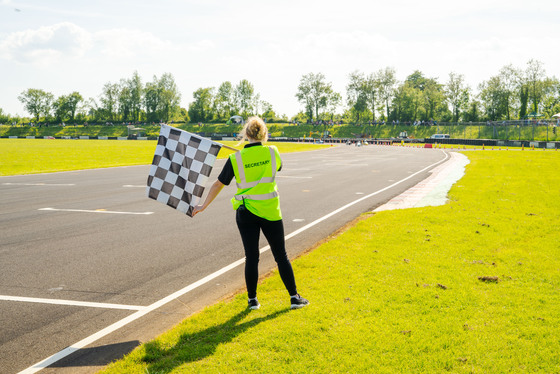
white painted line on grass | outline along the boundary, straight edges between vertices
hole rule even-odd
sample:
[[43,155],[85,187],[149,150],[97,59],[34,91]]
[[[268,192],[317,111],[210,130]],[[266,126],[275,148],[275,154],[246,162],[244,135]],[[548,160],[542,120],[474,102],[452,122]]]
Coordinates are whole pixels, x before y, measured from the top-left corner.
[[71,212],[93,213],[115,214],[137,215],[149,215],[155,213],[153,212],[131,212],[113,211],[101,210],[103,209],[95,210],[89,210],[71,209],[67,209],[47,208],[40,208],[39,211],[50,211]]
[[45,183],[13,183],[5,182],[7,183],[2,183],[2,185],[11,185],[30,186],[75,186],[75,184],[65,184]]
[[33,303],[50,304],[56,305],[77,306],[84,307],[103,308],[110,309],[133,310],[142,310],[146,307],[142,306],[138,306],[106,303],[86,302],[70,300],[39,298],[23,297],[0,295],[0,300],[6,301],[29,302]]
[[[232,263],[170,295],[150,305],[115,323],[57,353],[20,372],[19,374],[29,374],[34,373],[54,363],[88,345],[98,340],[145,315],[203,285],[237,267],[244,263],[245,259],[243,258]],[[419,171],[409,176],[382,189],[372,193],[343,206],[328,214],[289,234],[284,238],[287,240],[352,206],[364,200],[388,190],[405,181],[447,160],[450,156],[442,150],[446,157],[442,160],[430,165]],[[271,248],[268,245],[259,250],[262,254]]]
[[397,209],[404,209],[416,207],[435,206],[446,204],[448,192],[454,183],[460,179],[464,174],[465,166],[469,163],[469,159],[462,154],[455,152],[451,152],[451,160],[438,166],[430,171],[430,176],[398,196],[395,197],[388,202],[374,210],[374,212]]

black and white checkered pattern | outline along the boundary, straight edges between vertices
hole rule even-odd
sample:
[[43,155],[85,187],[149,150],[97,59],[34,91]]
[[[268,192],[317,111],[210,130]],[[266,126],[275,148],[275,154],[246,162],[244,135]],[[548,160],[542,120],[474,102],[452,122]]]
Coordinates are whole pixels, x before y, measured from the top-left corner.
[[162,125],[155,153],[147,182],[147,196],[178,210],[192,217],[193,207],[199,204],[207,181],[212,169],[218,153],[221,148],[221,144],[212,141],[170,126]]

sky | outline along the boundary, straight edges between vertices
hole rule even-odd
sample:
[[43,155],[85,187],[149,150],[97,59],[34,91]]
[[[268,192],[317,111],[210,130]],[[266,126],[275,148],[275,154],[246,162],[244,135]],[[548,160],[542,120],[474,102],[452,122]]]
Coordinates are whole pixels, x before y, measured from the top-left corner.
[[510,64],[523,70],[530,59],[541,60],[548,76],[560,78],[560,0],[470,0],[466,1],[442,0],[407,1],[307,0],[260,1],[250,0],[221,1],[215,0],[95,0],[0,0],[0,108],[12,115],[28,115],[17,97],[28,88],[42,89],[58,97],[77,91],[85,98],[98,99],[104,84],[131,77],[136,70],[144,82],[152,81],[154,77],[171,72],[182,95],[181,106],[187,108],[194,91],[202,87],[217,87],[226,80],[235,84],[246,78],[264,100],[271,103],[276,113],[291,116],[304,109],[295,96],[301,76],[310,73],[321,73],[345,99],[349,73],[357,70],[368,75],[388,66],[394,68],[400,82],[416,70],[445,84],[451,72],[464,75],[467,84],[476,92],[479,84],[497,74],[502,67]]

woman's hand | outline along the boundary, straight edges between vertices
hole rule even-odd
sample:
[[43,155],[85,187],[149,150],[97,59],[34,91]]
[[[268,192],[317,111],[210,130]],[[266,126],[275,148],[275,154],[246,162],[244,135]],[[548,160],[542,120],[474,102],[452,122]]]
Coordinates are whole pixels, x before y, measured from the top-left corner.
[[198,205],[194,207],[192,213],[192,215],[193,219],[196,215],[197,214],[203,211],[204,211],[205,207],[202,205]]
[[198,205],[194,207],[192,213],[192,217],[201,212],[204,211],[220,192],[223,189],[224,185],[218,180],[216,180],[211,187],[209,192],[203,204],[202,205]]

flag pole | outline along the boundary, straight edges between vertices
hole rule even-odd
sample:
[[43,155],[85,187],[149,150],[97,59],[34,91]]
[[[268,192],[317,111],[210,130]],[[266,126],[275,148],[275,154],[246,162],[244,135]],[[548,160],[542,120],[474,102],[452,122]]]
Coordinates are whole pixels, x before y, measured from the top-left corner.
[[221,143],[219,143],[222,147],[233,151],[235,152],[239,151],[238,149],[225,145]]

